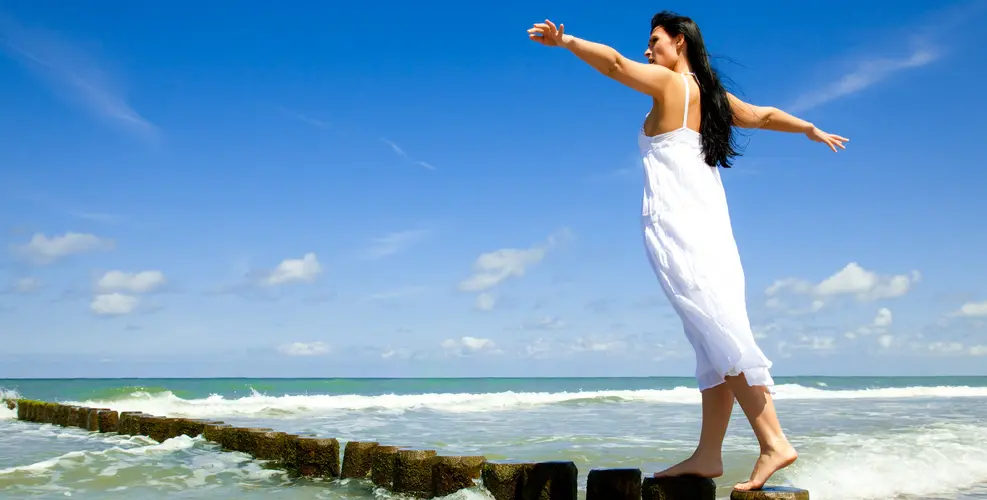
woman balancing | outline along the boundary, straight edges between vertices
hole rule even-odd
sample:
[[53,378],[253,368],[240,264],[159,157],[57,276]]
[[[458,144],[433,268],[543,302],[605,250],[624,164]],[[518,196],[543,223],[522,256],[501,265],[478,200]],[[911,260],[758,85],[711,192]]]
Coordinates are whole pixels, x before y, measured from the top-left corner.
[[564,47],[605,75],[654,99],[638,139],[645,177],[642,213],[644,243],[651,264],[663,289],[683,323],[684,331],[696,354],[696,375],[702,396],[702,426],[698,446],[690,458],[654,476],[696,475],[711,478],[722,476],[722,444],[736,398],[758,438],[760,453],[749,479],[734,486],[738,490],[759,490],[772,474],[796,461],[797,453],[780,428],[769,389],[774,383],[769,371],[771,363],[754,341],[746,308],[744,274],[732,230],[725,193],[717,166],[729,168],[731,157],[736,156],[732,134],[733,126],[800,133],[837,151],[849,139],[824,132],[811,124],[777,109],[747,104],[726,92],[710,64],[699,27],[689,18],[665,11],[653,16],[645,63],[631,61],[612,48],[564,34],[564,28],[547,20],[528,29],[530,39],[547,46]]

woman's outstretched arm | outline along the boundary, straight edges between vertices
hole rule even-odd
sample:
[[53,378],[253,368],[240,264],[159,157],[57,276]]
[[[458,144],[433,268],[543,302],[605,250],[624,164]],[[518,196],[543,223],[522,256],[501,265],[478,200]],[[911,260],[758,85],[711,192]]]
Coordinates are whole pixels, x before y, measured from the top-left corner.
[[815,128],[813,124],[773,107],[759,106],[744,102],[732,94],[728,93],[728,97],[734,117],[734,125],[746,128],[753,128],[783,132],[798,133],[806,133]]
[[642,63],[628,59],[613,48],[606,45],[578,38],[564,33],[564,25],[557,26],[547,19],[545,23],[538,23],[528,30],[530,38],[545,45],[565,48],[582,60],[601,73],[633,89],[660,100],[674,72],[662,66]]
[[847,138],[833,134],[829,134],[820,130],[811,123],[801,119],[774,107],[759,106],[747,103],[728,93],[728,97],[734,117],[734,125],[741,127],[793,133],[803,133],[812,140],[826,144],[835,152],[837,147],[845,149],[844,142],[850,142]]

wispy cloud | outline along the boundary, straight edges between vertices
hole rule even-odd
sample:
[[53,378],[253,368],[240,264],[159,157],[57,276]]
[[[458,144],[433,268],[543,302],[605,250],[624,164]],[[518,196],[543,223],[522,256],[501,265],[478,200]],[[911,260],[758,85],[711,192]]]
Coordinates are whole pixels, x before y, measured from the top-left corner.
[[406,158],[408,157],[407,153],[400,147],[392,141],[382,137],[381,141],[390,146],[395,153],[400,156]]
[[904,56],[894,57],[872,57],[859,61],[854,69],[829,84],[799,96],[789,108],[793,112],[803,112],[838,99],[864,90],[902,71],[920,67],[933,63],[940,58],[941,54],[925,47],[916,47]]
[[426,237],[430,231],[423,229],[408,230],[393,232],[378,238],[374,240],[373,244],[363,252],[363,258],[373,260],[391,256],[406,250]]
[[[852,68],[841,76],[827,84],[798,96],[787,109],[793,112],[803,112],[844,97],[858,93],[905,71],[927,66],[943,58],[949,47],[944,44],[948,39],[956,43],[956,30],[973,19],[987,9],[987,0],[974,0],[969,2],[951,6],[924,15],[922,25],[908,30],[910,38],[903,53],[893,54],[875,52],[859,58],[852,63]],[[900,37],[895,37],[893,46],[899,48],[903,45]]]
[[62,195],[56,198],[45,193],[11,180],[3,179],[4,190],[0,191],[0,196],[35,205],[43,209],[57,214],[91,222],[106,224],[122,224],[129,222],[129,217],[121,214],[83,209],[81,205]]
[[93,212],[69,210],[65,212],[68,216],[90,221],[110,224],[113,223],[118,223],[126,221],[126,217],[122,215],[98,212]]
[[387,145],[399,156],[410,161],[416,165],[431,171],[437,170],[436,167],[427,162],[419,160],[415,160],[402,148],[394,142],[386,138],[381,138],[380,140]]
[[106,68],[95,62],[93,56],[82,51],[74,44],[68,42],[52,31],[24,27],[9,16],[0,13],[0,49],[48,84],[56,94],[85,108],[93,114],[113,122],[129,131],[148,138],[155,138],[158,134],[157,127],[135,110],[128,102],[125,94],[119,85],[112,81]]
[[375,293],[372,294],[367,297],[370,300],[390,300],[406,298],[417,296],[425,293],[429,288],[425,286],[418,285],[414,286],[408,286]]
[[282,106],[278,106],[278,109],[285,115],[318,128],[326,128],[330,126],[330,123],[326,121],[308,116],[299,112],[286,108]]

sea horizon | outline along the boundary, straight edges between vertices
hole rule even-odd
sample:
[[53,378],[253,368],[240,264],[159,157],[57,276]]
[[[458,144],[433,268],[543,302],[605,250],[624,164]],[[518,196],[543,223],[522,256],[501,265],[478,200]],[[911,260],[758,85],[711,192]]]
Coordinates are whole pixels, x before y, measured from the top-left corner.
[[[103,377],[0,377],[0,381],[25,380],[140,380],[144,379],[163,380],[247,379],[264,379],[313,380],[336,379],[385,380],[444,379],[521,379],[540,380],[563,379],[695,379],[690,375],[609,375],[593,376],[565,375],[551,376],[543,375],[521,376],[484,375],[468,376],[286,376],[125,376]],[[987,374],[961,374],[912,375],[898,374],[858,374],[836,375],[806,374],[773,374],[774,380],[801,378],[892,378],[905,379],[966,378],[987,378]]]

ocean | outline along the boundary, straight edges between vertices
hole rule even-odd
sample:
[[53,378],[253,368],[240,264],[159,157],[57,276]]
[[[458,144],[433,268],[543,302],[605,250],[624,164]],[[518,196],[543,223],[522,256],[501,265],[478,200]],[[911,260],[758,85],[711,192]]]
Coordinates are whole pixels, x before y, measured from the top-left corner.
[[[483,454],[490,459],[573,460],[579,468],[582,491],[588,470],[599,467],[636,467],[648,474],[688,457],[695,445],[700,427],[700,396],[690,378],[519,378],[515,379],[142,379],[0,380],[0,396],[28,398],[168,416],[220,419],[230,423],[338,438],[341,445],[350,440],[375,440],[383,444],[432,448],[443,454]],[[899,499],[932,500],[987,499],[987,377],[793,377],[778,377],[775,397],[782,426],[801,454],[798,463],[774,476],[771,483],[808,488],[813,500]],[[325,483],[287,477],[241,454],[217,451],[215,443],[185,436],[158,443],[142,437],[126,437],[16,421],[15,412],[0,407],[0,498],[156,499],[322,499],[329,500],[390,498],[356,481]],[[728,498],[732,484],[746,478],[757,455],[757,444],[738,405],[724,445],[725,476],[717,480],[720,498]],[[475,500],[489,498],[481,489],[461,491],[446,499]]]

